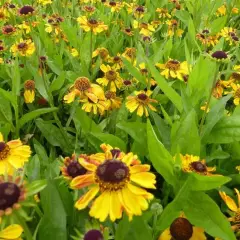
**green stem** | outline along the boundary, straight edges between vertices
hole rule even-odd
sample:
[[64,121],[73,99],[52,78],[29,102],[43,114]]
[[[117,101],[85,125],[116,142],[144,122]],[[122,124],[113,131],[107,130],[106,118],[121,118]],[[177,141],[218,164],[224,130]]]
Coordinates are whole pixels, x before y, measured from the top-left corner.
[[91,29],[90,34],[90,77],[92,77],[92,60],[93,46],[93,32]]
[[26,239],[27,240],[33,240],[33,237],[31,232],[28,227],[26,223],[23,219],[24,218],[21,218],[16,212],[15,217],[17,221],[22,227],[23,228]]

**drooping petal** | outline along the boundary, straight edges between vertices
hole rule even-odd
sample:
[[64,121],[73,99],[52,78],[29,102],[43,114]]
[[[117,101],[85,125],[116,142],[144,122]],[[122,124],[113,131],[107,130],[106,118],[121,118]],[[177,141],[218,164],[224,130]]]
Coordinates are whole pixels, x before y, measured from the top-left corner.
[[13,240],[19,238],[23,231],[23,229],[20,225],[15,224],[8,226],[8,227],[1,231],[0,232],[0,238],[3,239],[11,239]]
[[154,197],[155,196],[150,193],[146,191],[146,190],[131,184],[130,182],[128,185],[129,190],[136,195],[141,195],[145,197],[146,199],[151,200],[154,198]]
[[95,182],[94,178],[94,174],[92,172],[91,174],[87,174],[75,177],[72,181],[71,180],[70,187],[73,189],[80,189],[90,185],[94,183]]
[[81,165],[86,169],[93,172],[97,169],[97,166],[94,164],[87,161],[83,158],[79,158],[79,160],[78,160],[80,164]]
[[131,181],[132,181],[141,186],[145,188],[148,188],[155,189],[157,188],[153,185],[156,183],[155,177],[156,179],[155,175],[149,172],[140,172],[142,173],[131,174],[130,177]]
[[229,209],[235,212],[239,211],[238,210],[238,208],[236,204],[233,199],[228,196],[227,196],[225,192],[219,192],[219,193],[221,197],[228,207]]
[[130,168],[130,173],[133,174],[143,172],[148,172],[150,169],[150,165],[146,164],[140,164],[142,165],[138,165],[132,166]]
[[110,206],[109,213],[111,221],[113,222],[117,219],[120,219],[122,217],[122,213],[123,209],[122,205],[118,196],[118,193],[116,191],[112,191],[110,197]]

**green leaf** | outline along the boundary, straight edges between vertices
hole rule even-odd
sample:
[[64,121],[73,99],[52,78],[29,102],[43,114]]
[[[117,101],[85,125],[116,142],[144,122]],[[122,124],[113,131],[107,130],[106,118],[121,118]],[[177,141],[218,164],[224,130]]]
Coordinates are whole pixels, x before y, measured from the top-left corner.
[[49,158],[44,147],[35,139],[33,140],[34,148],[35,152],[36,152],[41,164],[41,165],[46,166],[48,165],[48,160]]
[[20,94],[20,86],[21,78],[19,68],[19,63],[17,58],[16,57],[15,61],[12,71],[12,91],[14,96],[19,96]]
[[31,182],[35,180],[40,179],[40,162],[39,158],[37,154],[35,154],[29,161],[27,164],[27,171],[28,181]]
[[148,147],[150,159],[154,167],[163,177],[168,183],[174,186],[175,184],[175,178],[173,168],[173,163],[174,165],[173,159],[169,152],[166,149],[162,143],[158,140],[156,135],[151,125],[150,121],[148,121],[147,124],[147,137]]
[[132,222],[131,225],[131,229],[132,229],[135,240],[152,240],[153,238],[152,234],[150,230],[150,228],[144,220],[143,220],[142,216],[137,216],[135,217],[134,217]]
[[58,91],[63,85],[65,81],[65,72],[62,72],[56,79],[55,78],[51,84],[50,89],[51,92],[55,91]]
[[55,107],[52,108],[43,108],[35,110],[31,112],[29,112],[22,116],[22,118],[20,118],[19,122],[19,126],[21,127],[28,122],[34,119],[43,114],[44,114],[56,111],[59,109]]
[[174,154],[178,152],[178,147],[180,148],[180,152],[183,154],[193,154],[197,156],[201,155],[200,154],[200,139],[198,131],[196,116],[196,114],[194,110],[192,110],[183,120],[180,125],[172,140],[172,151]]
[[159,87],[170,100],[176,107],[180,112],[183,110],[182,102],[181,98],[174,89],[170,86],[168,84],[166,81],[157,70],[154,65],[149,59],[145,58],[146,64],[147,62],[148,67],[150,70],[152,75],[157,82]]
[[227,16],[220,17],[214,20],[210,25],[211,34],[215,34],[219,32],[222,28],[223,29],[226,23],[227,19],[228,16],[226,15]]
[[15,99],[11,92],[9,92],[5,90],[0,88],[0,94],[5,98],[9,100],[14,108],[16,109],[17,108],[17,104]]
[[125,214],[122,219],[117,226],[116,232],[115,235],[115,240],[121,240],[125,239],[127,234],[128,234],[130,227],[130,223],[127,216]]
[[12,124],[12,113],[11,106],[9,100],[4,97],[4,96],[0,94],[0,103],[1,101],[0,108],[0,112],[3,116],[5,121],[8,122]]
[[47,185],[47,180],[45,179],[41,179],[43,180],[37,180],[27,185],[26,184],[27,194],[26,192],[27,197],[32,196],[38,193],[44,189]]

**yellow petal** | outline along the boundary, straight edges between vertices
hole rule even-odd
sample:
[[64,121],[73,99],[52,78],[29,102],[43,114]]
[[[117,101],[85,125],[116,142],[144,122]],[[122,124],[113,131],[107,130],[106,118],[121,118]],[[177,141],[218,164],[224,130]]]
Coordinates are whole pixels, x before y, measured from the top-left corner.
[[0,142],[3,142],[4,140],[2,133],[0,131]]
[[194,226],[193,229],[193,234],[191,238],[188,240],[205,240],[207,239],[204,233],[204,229],[197,227]]
[[144,164],[140,164],[142,165],[137,165],[130,167],[130,173],[133,174],[142,172],[146,172],[150,170],[150,165]]
[[152,194],[147,192],[146,190],[131,184],[130,182],[128,185],[129,190],[136,195],[141,195],[147,199],[150,200],[152,200],[154,197]]
[[158,239],[159,240],[171,240],[172,238],[169,227],[168,229],[167,229],[162,233]]
[[78,160],[80,164],[81,165],[86,169],[93,172],[97,169],[97,166],[92,163],[91,163],[87,161],[83,158],[79,158],[79,160]]
[[87,174],[76,177],[71,181],[70,186],[73,189],[80,189],[90,185],[94,183],[95,182],[94,179],[94,174],[90,173],[92,174]]
[[137,111],[137,115],[141,117],[142,117],[144,110],[143,106],[141,105],[140,104]]
[[0,232],[0,238],[7,239],[13,239],[11,240],[18,238],[19,238],[23,231],[23,229],[20,225],[14,224],[9,226],[8,227],[1,231]]
[[122,210],[123,208],[117,193],[116,191],[112,191],[110,197],[110,206],[109,213],[111,221],[113,222],[117,219],[120,219],[122,216]]
[[148,188],[156,189],[157,188],[153,185],[156,183],[155,177],[156,178],[154,174],[147,172],[140,172],[142,173],[131,174],[130,177],[131,181],[132,181],[139,185],[143,187]]
[[237,206],[233,199],[228,196],[227,196],[225,192],[219,192],[219,193],[221,197],[228,207],[229,209],[235,212],[239,211],[238,210]]

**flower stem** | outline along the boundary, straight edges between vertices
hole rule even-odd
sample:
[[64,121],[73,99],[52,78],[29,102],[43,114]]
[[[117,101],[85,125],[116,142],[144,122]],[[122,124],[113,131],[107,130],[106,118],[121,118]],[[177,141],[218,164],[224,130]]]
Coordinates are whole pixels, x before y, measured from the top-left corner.
[[92,59],[93,45],[93,32],[91,29],[90,34],[90,71],[89,69],[90,73],[90,77],[92,77]]

